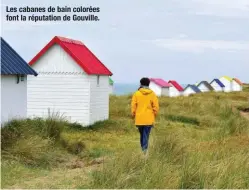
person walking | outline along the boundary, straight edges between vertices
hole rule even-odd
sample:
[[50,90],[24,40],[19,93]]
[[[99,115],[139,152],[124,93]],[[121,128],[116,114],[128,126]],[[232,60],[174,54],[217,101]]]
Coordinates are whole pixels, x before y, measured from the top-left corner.
[[135,124],[140,134],[140,142],[142,150],[146,156],[148,153],[149,136],[151,131],[151,130],[154,126],[155,118],[158,113],[159,109],[159,104],[158,99],[156,95],[149,87],[150,82],[149,78],[142,78],[140,81],[140,86],[138,90],[133,94],[131,104],[131,110],[132,116],[135,120]]

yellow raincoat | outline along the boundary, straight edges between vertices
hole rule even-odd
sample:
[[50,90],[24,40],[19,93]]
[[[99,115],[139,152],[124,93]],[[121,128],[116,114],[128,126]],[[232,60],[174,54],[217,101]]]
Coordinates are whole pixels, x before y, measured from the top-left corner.
[[159,110],[159,106],[158,99],[156,95],[152,90],[145,88],[141,88],[136,92],[135,92],[132,98],[131,108],[132,116],[135,117],[135,124],[136,126],[147,125],[153,125],[155,121],[155,117],[157,114]]

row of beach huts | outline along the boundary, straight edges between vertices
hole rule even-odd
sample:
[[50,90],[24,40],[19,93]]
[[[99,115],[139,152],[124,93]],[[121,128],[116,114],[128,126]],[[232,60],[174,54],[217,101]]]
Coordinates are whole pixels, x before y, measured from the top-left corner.
[[173,80],[169,80],[168,82],[160,78],[151,78],[150,81],[150,89],[154,91],[155,92],[157,96],[167,96],[171,97],[182,96],[188,96],[192,94],[208,92],[225,92],[242,91],[243,89],[243,84],[240,80],[236,78],[232,78],[227,76],[223,76],[223,77],[213,79],[211,82],[206,81],[202,81],[198,83],[194,84],[189,84],[185,87],[182,87],[177,81]]
[[[88,126],[100,121],[105,120],[109,118],[109,96],[113,91],[113,80],[111,79],[112,73],[81,41],[71,39],[63,37],[56,36],[51,40],[27,63],[1,36],[1,127],[5,123],[16,118],[32,118],[37,117],[46,118],[54,114],[59,115],[71,122],[76,122],[84,126]],[[220,80],[216,79],[210,83],[202,82],[198,85],[189,85],[184,89],[175,81],[171,81],[167,82],[161,79],[152,79],[150,87],[155,91],[158,96],[164,95],[169,96],[187,95],[204,91],[210,90],[211,86],[216,91],[223,91],[242,90],[241,83],[236,79],[231,79],[223,76]]]

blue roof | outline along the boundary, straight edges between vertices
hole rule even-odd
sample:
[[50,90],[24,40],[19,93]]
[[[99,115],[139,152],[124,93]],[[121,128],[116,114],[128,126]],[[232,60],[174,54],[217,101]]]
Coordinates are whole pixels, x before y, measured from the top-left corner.
[[218,79],[214,79],[211,83],[214,81],[221,87],[224,88],[226,86]]
[[28,64],[5,40],[1,37],[1,75],[13,75],[18,74],[29,75],[33,75],[37,76],[38,75]]
[[193,85],[188,85],[185,89],[189,87],[193,89],[191,90],[193,90],[197,93],[201,93],[201,91],[197,86]]

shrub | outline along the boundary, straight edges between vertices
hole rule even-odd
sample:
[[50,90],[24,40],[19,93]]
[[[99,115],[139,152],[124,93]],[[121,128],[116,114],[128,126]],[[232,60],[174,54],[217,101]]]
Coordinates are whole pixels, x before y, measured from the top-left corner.
[[24,120],[12,120],[12,121],[6,124],[1,130],[1,149],[4,150],[5,148],[10,146],[15,143],[17,139],[21,137],[22,133],[23,133],[22,130],[23,125],[26,125],[26,121]]
[[49,118],[45,120],[45,136],[52,138],[56,140],[58,140],[60,137],[60,135],[64,127],[65,123],[60,120],[56,120],[55,118],[49,117]]
[[12,146],[5,149],[6,150],[2,152],[2,158],[10,158],[16,160],[17,160],[22,163],[33,166],[44,166],[46,167],[56,165],[56,153],[57,153],[54,149],[52,145],[52,141],[49,139],[44,139],[38,136],[34,135],[34,136],[27,138],[22,137],[17,140],[16,141]]
[[1,145],[2,150],[14,144],[20,138],[28,138],[37,135],[45,139],[56,141],[60,138],[60,135],[66,123],[65,121],[59,118],[56,118],[50,117],[46,119],[38,118],[36,118],[32,120],[31,119],[19,120],[13,120],[6,124],[1,130],[1,139],[2,147]]

